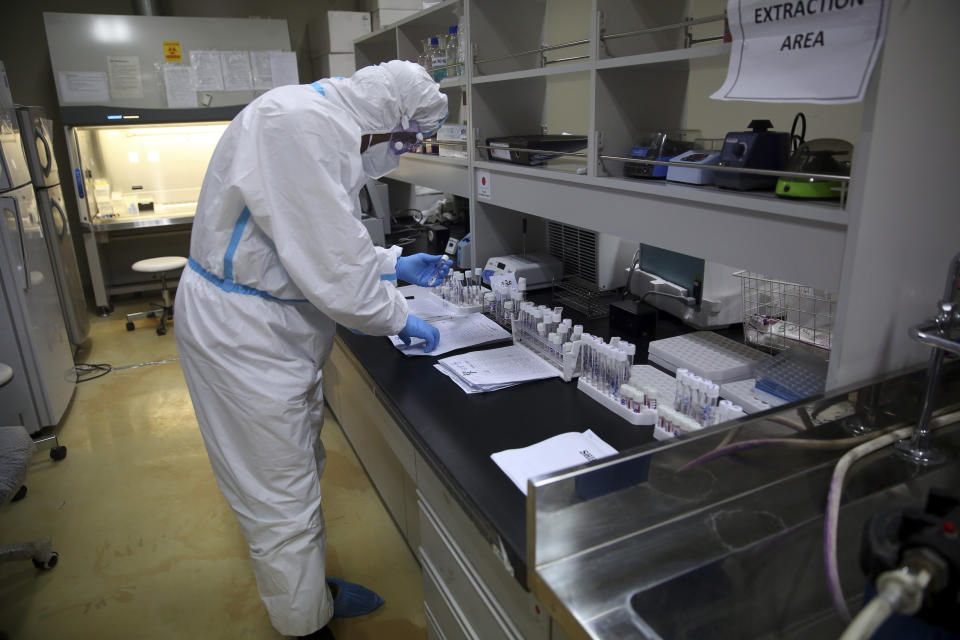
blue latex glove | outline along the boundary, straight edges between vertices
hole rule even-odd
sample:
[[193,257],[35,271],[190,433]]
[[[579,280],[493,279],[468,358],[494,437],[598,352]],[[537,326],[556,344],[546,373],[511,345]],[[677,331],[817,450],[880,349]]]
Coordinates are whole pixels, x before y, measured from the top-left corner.
[[347,618],[365,615],[380,607],[385,601],[376,593],[358,584],[348,582],[338,578],[327,578],[327,582],[333,595],[334,613],[333,618]]
[[437,346],[440,337],[438,329],[428,323],[415,315],[409,315],[404,329],[398,335],[405,345],[411,345],[411,338],[420,338],[425,340],[424,352],[429,353]]
[[[452,264],[451,260],[443,260],[443,256],[420,253],[409,256],[398,257],[396,271],[398,279],[420,286],[438,286],[442,284]],[[433,285],[428,284],[437,268],[441,264],[439,273]]]

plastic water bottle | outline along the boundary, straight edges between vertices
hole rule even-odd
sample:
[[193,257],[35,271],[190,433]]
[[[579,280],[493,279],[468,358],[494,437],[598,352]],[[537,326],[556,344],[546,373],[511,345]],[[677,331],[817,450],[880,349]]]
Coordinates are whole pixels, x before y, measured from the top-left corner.
[[458,27],[454,25],[449,27],[446,45],[446,62],[448,66],[447,73],[448,77],[460,76],[462,72],[462,68],[460,64],[456,64],[460,61],[460,48],[461,48],[458,30]]

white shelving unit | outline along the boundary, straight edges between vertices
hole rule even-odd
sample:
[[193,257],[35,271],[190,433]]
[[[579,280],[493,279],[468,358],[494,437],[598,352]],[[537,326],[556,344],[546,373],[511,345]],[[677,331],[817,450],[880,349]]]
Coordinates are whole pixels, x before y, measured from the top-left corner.
[[[884,52],[863,104],[841,106],[720,103],[707,98],[721,81],[731,46],[714,39],[723,33],[724,0],[695,0],[665,3],[654,0],[450,0],[355,42],[359,65],[395,58],[416,59],[421,39],[445,30],[465,10],[467,47],[464,76],[439,83],[451,100],[451,116],[470,124],[467,162],[411,155],[391,177],[470,198],[473,261],[481,265],[490,255],[521,250],[520,219],[553,220],[692,255],[836,293],[840,299],[828,385],[834,387],[925,360],[926,351],[910,342],[905,328],[932,314],[944,266],[960,247],[960,224],[948,196],[949,173],[933,163],[893,162],[896,140],[924,128],[927,140],[940,140],[947,129],[951,149],[958,139],[951,115],[956,111],[957,82],[921,82],[917,79],[955,76],[933,47],[911,47],[910,42],[935,42],[928,35],[945,29],[941,16],[957,10],[944,0],[920,7],[901,0],[891,1]],[[745,129],[750,119],[770,117],[778,130],[787,130],[795,111],[808,114],[808,138],[843,137],[855,143],[855,160],[846,204],[787,200],[761,193],[623,178],[623,162],[602,157],[626,157],[640,132],[682,128],[702,129],[705,137],[722,137],[726,131]],[[586,157],[551,161],[546,167],[524,167],[490,160],[484,147],[489,137],[545,132],[587,135]],[[486,178],[491,196],[481,199],[475,194],[479,173]],[[685,23],[692,26],[635,33],[641,30]],[[897,87],[914,86],[912,94]]]

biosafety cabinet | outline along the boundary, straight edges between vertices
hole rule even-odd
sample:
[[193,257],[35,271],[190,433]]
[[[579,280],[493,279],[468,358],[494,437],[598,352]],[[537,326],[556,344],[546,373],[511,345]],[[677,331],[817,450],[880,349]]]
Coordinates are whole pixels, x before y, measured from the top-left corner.
[[110,313],[112,295],[157,288],[160,284],[129,268],[137,260],[166,255],[189,256],[189,236],[199,194],[209,160],[228,123],[248,102],[272,87],[299,81],[285,20],[101,15],[92,14],[44,13],[44,20],[69,154],[70,170],[98,312]]

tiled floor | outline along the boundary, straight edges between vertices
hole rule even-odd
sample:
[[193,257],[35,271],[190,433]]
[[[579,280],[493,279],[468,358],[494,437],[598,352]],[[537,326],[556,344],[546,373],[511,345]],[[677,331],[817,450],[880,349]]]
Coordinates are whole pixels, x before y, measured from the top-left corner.
[[[101,379],[79,384],[70,411],[57,432],[69,452],[65,461],[51,462],[45,449],[35,456],[26,483],[30,491],[25,501],[0,507],[0,544],[51,535],[61,558],[57,568],[43,574],[24,562],[0,564],[0,629],[13,640],[111,638],[277,639],[256,590],[246,545],[236,522],[214,481],[178,362],[114,371]],[[329,458],[323,480],[324,510],[328,531],[328,572],[376,589],[387,603],[368,617],[332,622],[338,640],[382,639],[403,640],[426,637],[419,569],[333,417],[328,411],[323,437]],[[141,328],[129,334],[123,327],[122,313],[144,306],[139,300],[118,306],[110,319],[96,319],[79,361],[124,365],[177,357],[173,331],[160,338],[153,330],[154,320],[137,321]]]

